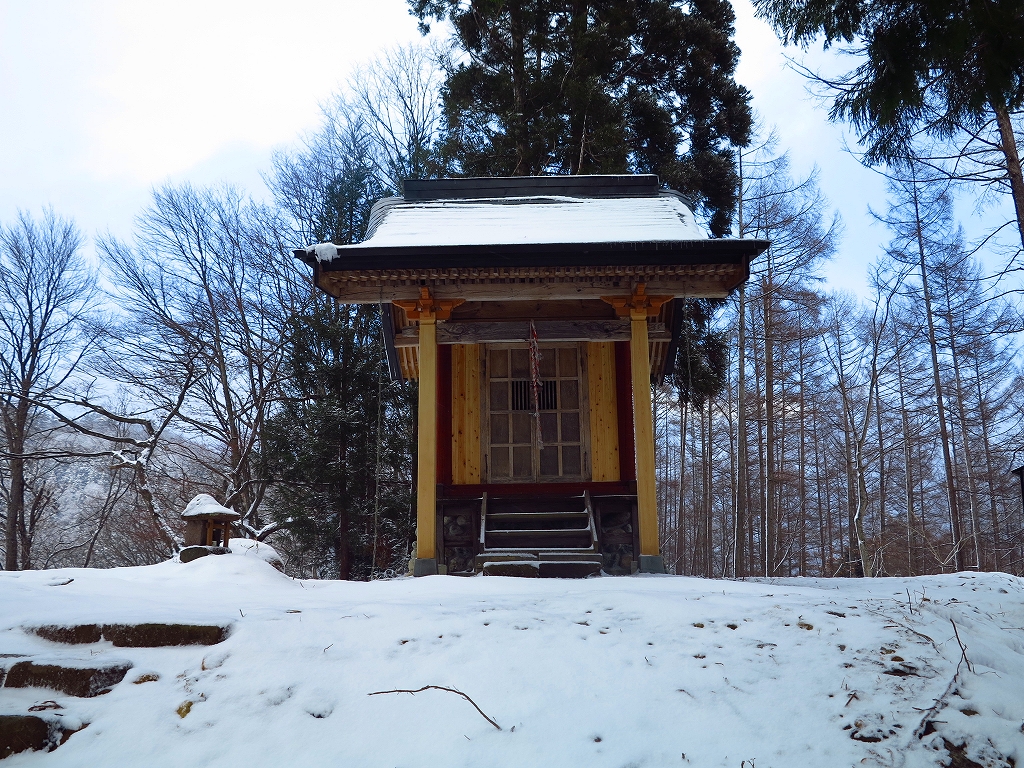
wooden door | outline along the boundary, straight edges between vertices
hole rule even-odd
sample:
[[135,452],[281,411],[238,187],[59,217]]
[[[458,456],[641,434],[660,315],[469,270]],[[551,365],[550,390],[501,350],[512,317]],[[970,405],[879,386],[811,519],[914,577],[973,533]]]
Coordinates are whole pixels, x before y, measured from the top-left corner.
[[531,387],[529,349],[525,346],[492,345],[487,348],[486,382],[487,416],[486,464],[489,482],[549,482],[588,480],[586,418],[581,350],[578,344],[541,347],[539,409],[535,415]]

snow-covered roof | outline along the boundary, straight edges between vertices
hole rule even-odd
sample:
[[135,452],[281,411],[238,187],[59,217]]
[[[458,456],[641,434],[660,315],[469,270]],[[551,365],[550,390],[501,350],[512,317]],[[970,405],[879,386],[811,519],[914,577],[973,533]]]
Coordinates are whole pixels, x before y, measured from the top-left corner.
[[708,239],[707,235],[695,221],[693,214],[677,194],[666,192],[651,197],[593,198],[559,196],[407,201],[402,198],[386,198],[375,205],[367,238],[355,245],[314,248],[319,261],[330,260],[347,252],[369,248],[418,246],[531,245],[566,243],[676,242]]
[[574,176],[417,180],[406,181],[405,197],[388,197],[374,205],[365,239],[361,243],[338,246],[327,242],[308,247],[300,256],[323,264],[358,260],[368,254],[387,256],[414,249],[421,253],[433,248],[513,249],[591,246],[597,250],[643,245],[704,244],[708,238],[681,194],[661,187],[656,175]]
[[770,245],[764,240],[710,237],[697,222],[684,196],[663,187],[656,175],[601,175],[405,180],[402,197],[385,198],[374,205],[364,241],[349,245],[322,243],[295,250],[293,255],[314,268],[314,280],[322,290],[347,303],[374,303],[417,299],[424,287],[440,298],[507,300],[522,298],[522,286],[543,281],[546,299],[581,298],[584,291],[596,298],[630,290],[638,281],[666,296],[725,296],[748,277],[750,261]]
[[207,494],[198,494],[189,503],[182,514],[183,519],[220,519],[233,521],[241,518],[240,514],[219,504],[213,497]]

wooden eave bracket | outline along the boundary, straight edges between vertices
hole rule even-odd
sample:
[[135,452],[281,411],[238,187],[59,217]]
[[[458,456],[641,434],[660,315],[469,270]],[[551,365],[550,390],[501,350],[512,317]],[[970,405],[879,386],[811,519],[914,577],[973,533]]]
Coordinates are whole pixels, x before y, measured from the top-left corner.
[[394,300],[392,303],[402,309],[410,321],[433,319],[437,321],[445,321],[450,319],[452,310],[457,306],[465,303],[465,299],[434,300],[428,287],[420,287],[420,297],[416,300]]
[[650,295],[646,294],[646,283],[639,283],[631,296],[602,296],[601,300],[611,305],[619,318],[630,318],[644,313],[648,318],[658,317],[662,306],[673,299],[673,296]]

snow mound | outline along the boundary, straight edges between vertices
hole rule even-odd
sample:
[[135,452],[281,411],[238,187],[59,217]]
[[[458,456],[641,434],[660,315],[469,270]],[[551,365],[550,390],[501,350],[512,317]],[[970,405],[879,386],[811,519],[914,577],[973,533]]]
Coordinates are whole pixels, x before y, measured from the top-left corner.
[[229,539],[229,547],[232,553],[261,560],[273,566],[279,570],[283,570],[284,564],[279,554],[268,544],[250,539],[238,538]]
[[805,579],[734,582],[669,576],[575,580],[437,576],[366,583],[294,580],[265,567],[266,545],[236,538],[231,556],[201,558],[185,568],[168,563],[138,568],[0,573],[0,651],[29,658],[57,653],[53,645],[23,628],[90,621],[231,623],[231,636],[215,647],[115,648],[97,642],[88,652],[97,662],[123,658],[145,674],[131,675],[102,697],[79,699],[43,689],[0,689],[0,714],[21,714],[50,699],[64,708],[57,711],[91,724],[50,754],[24,753],[4,760],[3,768],[115,765],[305,766],[594,766],[800,767],[980,765],[995,768],[1024,764],[1024,580],[1001,574],[959,574],[909,579]]

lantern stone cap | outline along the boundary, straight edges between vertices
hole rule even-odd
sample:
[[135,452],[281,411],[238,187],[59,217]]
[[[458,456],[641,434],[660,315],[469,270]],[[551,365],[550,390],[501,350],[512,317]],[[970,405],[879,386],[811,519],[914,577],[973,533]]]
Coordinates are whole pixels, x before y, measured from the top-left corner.
[[233,521],[241,520],[241,514],[221,505],[209,494],[198,494],[189,502],[181,516],[186,519],[203,519]]

